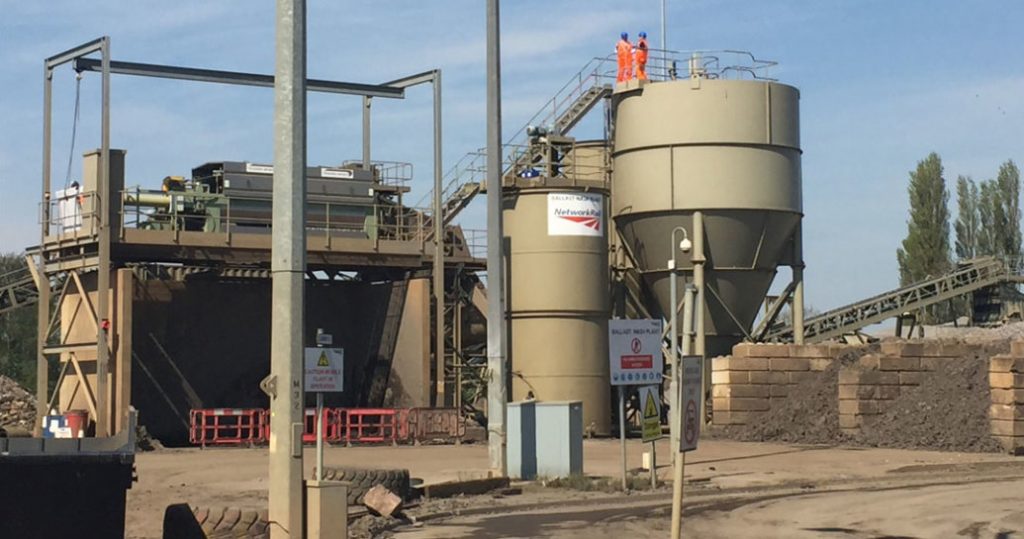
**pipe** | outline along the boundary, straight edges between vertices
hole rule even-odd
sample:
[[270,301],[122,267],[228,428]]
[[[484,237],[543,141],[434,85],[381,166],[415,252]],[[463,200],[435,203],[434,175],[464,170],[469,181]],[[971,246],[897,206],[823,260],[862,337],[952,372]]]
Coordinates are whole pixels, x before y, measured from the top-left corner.
[[487,246],[488,313],[487,362],[490,377],[488,383],[488,432],[489,460],[492,473],[502,477],[507,475],[505,415],[507,399],[505,301],[505,283],[503,263],[503,237],[501,171],[502,159],[500,84],[500,11],[499,0],[488,0],[487,5]]
[[364,170],[371,170],[371,115],[372,97],[363,95],[362,123],[362,165]]
[[305,168],[306,144],[306,55],[305,0],[277,0],[274,138],[274,165],[271,268],[272,278],[271,331],[271,377],[268,385],[272,386],[269,455],[269,514],[271,539],[304,538],[302,436],[304,424],[303,349],[305,267],[306,263],[305,203],[306,195]]
[[709,363],[705,359],[706,347],[705,313],[706,309],[705,247],[704,222],[703,212],[698,210],[693,213],[693,252],[692,259],[694,284],[696,288],[695,321],[696,328],[695,347],[695,354],[701,356],[703,378],[702,376],[701,418],[707,418],[706,402],[710,377]]

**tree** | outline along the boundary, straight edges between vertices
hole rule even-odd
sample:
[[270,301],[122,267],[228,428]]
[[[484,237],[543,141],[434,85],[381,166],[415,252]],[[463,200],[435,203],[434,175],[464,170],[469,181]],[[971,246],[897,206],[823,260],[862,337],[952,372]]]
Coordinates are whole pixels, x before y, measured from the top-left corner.
[[[36,327],[37,311],[33,305],[0,314],[0,374],[13,378],[25,388],[34,388],[36,377]],[[26,267],[26,262],[22,256],[14,253],[0,254],[0,277]]]
[[998,255],[999,251],[997,247],[996,221],[995,217],[998,212],[998,194],[995,184],[989,180],[980,182],[978,200],[978,220],[979,226],[975,252],[976,256],[991,256]]
[[957,220],[955,224],[955,251],[958,259],[970,259],[978,256],[979,230],[980,219],[979,212],[979,193],[977,184],[969,177],[960,176],[957,180],[957,189],[958,209]]
[[910,205],[907,235],[897,253],[901,284],[905,285],[945,273],[950,268],[950,231],[948,203],[949,196],[943,177],[943,169],[940,157],[932,151],[924,160],[919,162],[915,171],[911,172],[908,192]]
[[1020,222],[1021,218],[1020,201],[1020,179],[1019,170],[1011,159],[1000,166],[995,182],[999,196],[999,222],[996,227],[998,254],[1011,261],[1019,261],[1021,256],[1021,233]]

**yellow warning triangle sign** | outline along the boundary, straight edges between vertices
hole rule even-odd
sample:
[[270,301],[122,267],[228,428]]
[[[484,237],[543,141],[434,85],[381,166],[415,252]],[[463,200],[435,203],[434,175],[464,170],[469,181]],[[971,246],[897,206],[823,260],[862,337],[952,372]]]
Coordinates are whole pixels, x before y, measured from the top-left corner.
[[326,352],[322,351],[317,363],[318,368],[319,367],[329,367],[330,365]]
[[645,418],[654,418],[659,416],[657,404],[654,398],[654,393],[655,392],[651,391],[647,393],[647,398],[646,402],[644,406],[644,412],[643,414]]

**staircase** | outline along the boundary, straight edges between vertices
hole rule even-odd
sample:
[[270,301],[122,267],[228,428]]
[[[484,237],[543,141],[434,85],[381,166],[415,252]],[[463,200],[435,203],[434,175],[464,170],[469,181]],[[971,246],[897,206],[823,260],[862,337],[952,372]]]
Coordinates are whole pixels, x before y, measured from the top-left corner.
[[[566,134],[603,99],[611,94],[613,77],[609,73],[607,58],[594,58],[571,78],[544,106],[503,145],[503,174],[507,174],[531,160],[533,156],[529,151],[527,130],[528,126],[551,126],[557,134]],[[447,226],[482,190],[486,175],[486,152],[482,149],[467,154],[452,167],[443,179],[442,202],[442,223]],[[419,200],[415,207],[424,209],[432,207],[434,194],[432,190]],[[427,240],[433,238],[432,220],[431,216],[425,219]]]
[[[825,341],[905,313],[918,310],[988,287],[1007,282],[1018,282],[1022,279],[1019,273],[1000,260],[993,258],[982,258],[963,263],[954,270],[942,276],[926,280],[884,293],[865,300],[829,311],[805,320],[804,341],[810,343]],[[763,340],[789,342],[793,340],[793,327],[788,322],[774,325],[766,331]]]
[[29,268],[23,268],[0,276],[0,315],[19,308],[37,303],[39,296],[37,288]]

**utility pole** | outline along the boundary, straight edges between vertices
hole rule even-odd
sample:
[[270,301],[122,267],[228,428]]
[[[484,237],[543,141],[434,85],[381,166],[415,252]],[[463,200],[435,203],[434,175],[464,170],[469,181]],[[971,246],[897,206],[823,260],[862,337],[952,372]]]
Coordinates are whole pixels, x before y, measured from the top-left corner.
[[489,373],[488,388],[488,438],[490,467],[493,474],[507,476],[505,417],[506,413],[507,389],[505,351],[505,285],[503,259],[502,189],[501,185],[502,156],[500,86],[500,18],[499,0],[487,0],[487,7],[487,163],[486,189],[487,193],[487,276],[488,298],[487,364]]
[[304,538],[302,437],[304,422],[304,404],[303,371],[304,285],[306,260],[305,215],[306,190],[305,173],[306,147],[306,65],[305,0],[276,0],[276,46],[274,144],[274,165],[271,268],[272,276],[271,327],[271,373],[263,388],[270,393],[271,428],[269,454],[269,518],[272,539]]

